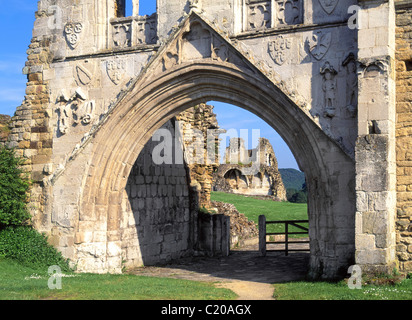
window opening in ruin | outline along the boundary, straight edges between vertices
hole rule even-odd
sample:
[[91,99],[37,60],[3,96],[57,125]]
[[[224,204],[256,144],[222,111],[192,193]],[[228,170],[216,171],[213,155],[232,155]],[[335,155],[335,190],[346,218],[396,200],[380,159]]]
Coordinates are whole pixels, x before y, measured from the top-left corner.
[[[139,15],[139,0],[115,0],[115,11],[116,17],[120,18],[123,17],[130,17]],[[144,6],[145,8],[147,6],[145,2],[147,1],[144,1]]]
[[133,0],[126,0],[125,2],[126,2],[125,9],[126,15],[124,16],[129,17],[134,15]]
[[117,18],[125,17],[126,15],[126,1],[124,0],[115,0],[115,14]]
[[407,60],[406,62],[405,60],[406,71],[412,71],[412,60]]

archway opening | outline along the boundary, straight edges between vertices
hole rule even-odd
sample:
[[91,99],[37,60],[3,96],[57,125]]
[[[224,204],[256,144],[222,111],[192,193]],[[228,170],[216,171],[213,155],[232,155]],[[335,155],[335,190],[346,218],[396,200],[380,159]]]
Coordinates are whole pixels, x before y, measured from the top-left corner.
[[[206,101],[218,101],[235,105],[250,111],[265,121],[280,134],[290,148],[306,176],[308,189],[308,207],[310,246],[310,277],[319,277],[332,278],[339,274],[346,274],[347,268],[352,262],[354,251],[354,194],[348,185],[353,184],[353,161],[316,124],[304,111],[275,86],[258,72],[252,73],[245,67],[244,71],[228,63],[209,60],[190,60],[174,66],[165,57],[159,66],[161,77],[154,75],[140,78],[121,99],[104,124],[93,138],[90,165],[82,191],[82,206],[79,223],[83,226],[82,215],[88,214],[90,208],[103,222],[107,221],[108,249],[107,260],[118,266],[123,258],[130,259],[118,252],[136,254],[135,248],[140,248],[138,238],[131,233],[136,224],[126,215],[122,214],[129,204],[123,199],[128,199],[125,193],[132,169],[144,146],[161,126],[187,109],[192,108]],[[118,226],[125,222],[127,223],[128,232]],[[190,186],[195,192],[199,188],[195,184]],[[163,248],[159,243],[151,242],[157,248]],[[174,225],[167,227],[172,229],[175,237],[176,231]],[[168,154],[160,152],[158,157],[163,158]],[[150,232],[145,229],[147,233],[146,239],[151,239]],[[153,207],[153,200],[144,199]],[[179,249],[176,241],[171,241],[175,247]],[[188,236],[195,235],[187,231]],[[156,63],[152,68],[159,68]],[[216,243],[208,243],[213,247]]]
[[[215,106],[214,111],[217,115],[218,123],[228,134],[222,135],[221,146],[221,159],[219,171],[215,178],[214,189],[212,193],[212,204],[222,208],[225,201],[233,204],[237,211],[244,215],[257,226],[259,221],[259,216],[264,215],[268,224],[265,229],[270,235],[266,237],[268,244],[265,249],[288,255],[292,252],[309,252],[309,237],[306,231],[309,227],[308,218],[307,191],[305,173],[301,171],[293,154],[284,140],[275,130],[259,117],[248,111],[226,103],[208,102]],[[240,247],[249,241],[250,233],[237,234],[233,232],[232,247]],[[259,167],[255,170],[249,171],[251,163],[258,161]],[[234,230],[242,230],[240,226],[232,226]],[[232,221],[236,225],[238,222]],[[281,223],[271,223],[276,221]],[[283,223],[287,221],[291,224]],[[294,225],[295,221],[298,226]]]
[[[185,110],[162,125],[145,145],[133,167],[129,176],[126,188],[127,197],[123,201],[122,221],[125,228],[124,234],[135,237],[135,242],[125,248],[126,266],[151,265],[162,265],[195,255],[216,256],[224,256],[228,253],[245,254],[244,248],[250,244],[254,245],[247,247],[247,253],[259,258],[258,229],[259,215],[266,215],[268,220],[308,220],[307,204],[292,205],[286,198],[286,191],[279,169],[275,150],[268,138],[277,139],[287,146],[274,130],[253,114],[233,105],[211,101]],[[292,258],[291,263],[299,262],[299,273],[308,268],[309,253],[301,253],[299,258]],[[282,163],[288,163],[289,159],[294,160],[289,166],[298,167],[291,151],[287,149],[288,154],[284,155]],[[270,249],[280,251],[274,254],[285,256],[284,245],[272,245]],[[225,223],[218,216],[227,218],[230,223],[227,235],[222,232]],[[273,228],[268,228],[268,232],[284,232],[284,225]],[[234,119],[245,119],[252,120],[243,123]],[[275,241],[280,242],[285,238],[278,236]],[[258,164],[251,172],[251,163]],[[238,138],[241,131],[246,140]],[[295,248],[290,245],[288,255]],[[239,157],[235,159],[228,159],[235,154]],[[251,135],[253,129],[260,134]],[[309,245],[303,245],[308,251]],[[229,245],[228,251],[223,247]],[[212,151],[212,157],[208,152]]]

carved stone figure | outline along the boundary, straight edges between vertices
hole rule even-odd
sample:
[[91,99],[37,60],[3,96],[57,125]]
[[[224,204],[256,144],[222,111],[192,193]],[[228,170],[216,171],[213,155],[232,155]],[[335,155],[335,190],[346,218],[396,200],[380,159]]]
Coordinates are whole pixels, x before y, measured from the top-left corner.
[[201,10],[201,0],[190,0],[189,8],[194,11],[196,12],[200,12]]
[[67,133],[68,127],[68,121],[70,113],[70,106],[66,103],[68,103],[69,99],[64,91],[62,91],[58,96],[56,101],[58,105],[57,112],[58,110],[59,116],[59,123],[58,128],[59,132],[63,135]]
[[337,73],[333,66],[331,66],[329,62],[326,62],[324,66],[322,67],[320,72],[323,76],[323,83],[322,88],[324,92],[325,101],[324,112],[325,117],[333,118],[336,114],[336,107],[335,103],[336,95],[337,83],[335,77]]
[[57,110],[59,114],[59,122],[58,129],[61,135],[67,134],[70,127],[71,126],[81,123],[85,125],[89,124],[92,121],[95,108],[95,101],[87,101],[87,96],[80,87],[78,88],[72,96],[73,97],[68,98],[67,94],[63,91],[59,94],[56,101],[58,105]]

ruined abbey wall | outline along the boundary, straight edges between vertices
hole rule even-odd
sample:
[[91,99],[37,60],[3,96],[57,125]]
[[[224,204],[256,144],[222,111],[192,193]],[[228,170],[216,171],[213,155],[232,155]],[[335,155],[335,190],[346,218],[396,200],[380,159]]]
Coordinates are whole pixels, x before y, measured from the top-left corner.
[[219,149],[220,145],[219,134],[225,131],[219,129],[219,125],[216,116],[213,112],[213,107],[204,103],[188,109],[176,116],[176,120],[180,124],[183,139],[183,143],[185,154],[185,158],[190,174],[190,184],[194,191],[198,193],[199,203],[199,207],[211,208],[211,202],[210,198],[213,184],[213,173],[217,170],[220,160]]
[[401,3],[397,6],[396,31],[396,75],[397,111],[396,136],[397,144],[397,217],[396,227],[397,231],[397,254],[399,261],[399,266],[401,270],[411,270],[412,264],[412,242],[411,238],[412,234],[412,8]]

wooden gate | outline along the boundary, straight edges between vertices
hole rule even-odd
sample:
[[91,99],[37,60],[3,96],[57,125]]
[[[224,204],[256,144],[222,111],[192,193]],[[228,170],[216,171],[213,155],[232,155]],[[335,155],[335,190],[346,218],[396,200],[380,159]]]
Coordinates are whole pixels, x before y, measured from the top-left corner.
[[[266,221],[266,217],[262,214],[259,218],[259,250],[262,256],[266,256],[266,252],[284,252],[287,257],[290,251],[296,252],[300,251],[309,253],[310,249],[302,249],[290,248],[288,244],[309,244],[311,241],[300,241],[290,240],[290,235],[299,235],[308,234],[310,230],[306,227],[299,224],[307,224],[310,222],[307,220],[295,220],[273,221]],[[275,224],[284,224],[285,226],[284,232],[277,232],[267,233],[267,225],[272,225]],[[284,235],[284,241],[268,241],[267,236],[278,236],[280,235]],[[277,244],[284,245],[284,249],[277,249],[267,250],[267,244]],[[291,232],[290,226],[296,227],[298,229],[304,231],[295,231]]]

